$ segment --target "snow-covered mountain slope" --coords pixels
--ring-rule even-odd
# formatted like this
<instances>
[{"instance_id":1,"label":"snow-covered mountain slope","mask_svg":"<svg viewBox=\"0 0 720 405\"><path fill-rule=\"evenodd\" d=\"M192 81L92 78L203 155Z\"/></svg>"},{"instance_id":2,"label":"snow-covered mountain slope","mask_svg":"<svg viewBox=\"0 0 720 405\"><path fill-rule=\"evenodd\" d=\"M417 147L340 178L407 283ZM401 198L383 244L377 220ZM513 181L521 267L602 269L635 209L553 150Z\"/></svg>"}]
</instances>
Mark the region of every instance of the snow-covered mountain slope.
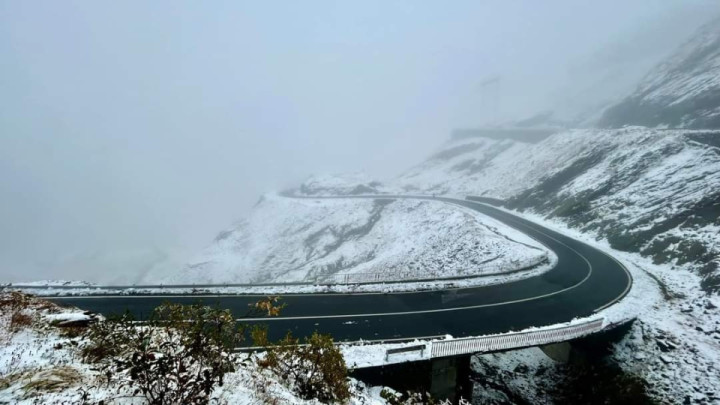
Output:
<instances>
[{"instance_id":1,"label":"snow-covered mountain slope","mask_svg":"<svg viewBox=\"0 0 720 405\"><path fill-rule=\"evenodd\" d=\"M527 144L514 141L477 138L449 142L440 152L400 177L397 182L398 191L419 191L431 193L479 195L507 200L507 208L534 211L550 218L557 218L574 227L607 239L615 249L638 252L653 258L656 263L689 264L704 277L703 286L708 291L720 289L720 247L717 236L720 229L720 131L664 130L629 127L616 130L570 130L552 136L536 144Z\"/></svg>"},{"instance_id":2,"label":"snow-covered mountain slope","mask_svg":"<svg viewBox=\"0 0 720 405\"><path fill-rule=\"evenodd\" d=\"M634 92L622 102L608 109L600 120L601 125L615 127L626 125L642 125L651 127L664 126L676 128L720 128L720 19L716 19L703 27L671 57L659 65L647 75Z\"/></svg>"},{"instance_id":3,"label":"snow-covered mountain slope","mask_svg":"<svg viewBox=\"0 0 720 405\"><path fill-rule=\"evenodd\" d=\"M315 175L305 180L295 192L295 194L305 196L330 195L334 196L343 195L372 194L380 194L386 191L382 183L374 180L363 173L352 173L348 174L337 174Z\"/></svg>"},{"instance_id":4,"label":"snow-covered mountain slope","mask_svg":"<svg viewBox=\"0 0 720 405\"><path fill-rule=\"evenodd\" d=\"M181 271L161 281L168 283L238 283L322 281L340 274L382 273L382 280L496 274L515 270L546 261L548 254L547 250L525 235L489 218L465 209L440 202L397 199L299 199L270 194L263 197L248 217L234 227L219 234L214 243Z\"/></svg>"}]
</instances>

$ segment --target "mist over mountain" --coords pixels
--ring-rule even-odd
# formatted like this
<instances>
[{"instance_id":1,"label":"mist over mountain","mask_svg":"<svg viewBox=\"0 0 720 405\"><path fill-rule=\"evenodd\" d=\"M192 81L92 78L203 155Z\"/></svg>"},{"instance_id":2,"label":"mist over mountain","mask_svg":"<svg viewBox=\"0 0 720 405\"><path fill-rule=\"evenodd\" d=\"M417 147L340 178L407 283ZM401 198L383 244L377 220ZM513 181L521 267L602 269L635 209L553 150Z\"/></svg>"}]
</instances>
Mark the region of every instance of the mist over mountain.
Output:
<instances>
[{"instance_id":1,"label":"mist over mountain","mask_svg":"<svg viewBox=\"0 0 720 405\"><path fill-rule=\"evenodd\" d=\"M662 126L673 128L720 128L720 18L710 22L698 30L696 34L676 51L671 57L661 63L649 73L645 77L634 92L618 104L614 105L605 112L599 122L601 126L618 127L625 125L640 125L652 127Z\"/></svg>"},{"instance_id":2,"label":"mist over mountain","mask_svg":"<svg viewBox=\"0 0 720 405\"><path fill-rule=\"evenodd\" d=\"M348 175L320 175L309 178L298 187L297 194L304 196L404 193L486 196L502 200L508 208L527 211L557 220L608 241L616 249L639 253L655 261L691 271L706 292L720 291L720 251L715 241L720 229L720 130L673 130L665 127L715 128L720 111L720 23L706 25L662 63L652 69L629 97L604 112L601 123L612 126L645 125L659 129L634 126L618 129L568 129L574 122L560 120L548 111L497 129L460 131L427 160L384 184L360 173ZM407 267L410 262L423 263L442 273L442 268L472 265L462 254L443 264L426 262L419 250L383 259L383 251L396 249L395 241L413 236L419 246L429 235L422 236L425 224L401 237L396 227L381 227L385 222L431 223L453 236L440 244L459 252L467 250L460 236L466 234L444 215L432 216L424 204L394 203L379 206L360 202L294 202L278 196L259 203L246 221L213 244L183 270L183 277L197 281L268 281L293 274L293 280L312 280L338 272L364 272ZM363 219L342 215L342 209L364 214ZM376 245L367 241L387 238L386 244ZM356 235L355 226L366 230ZM255 239L266 241L255 246Z\"/></svg>"}]
</instances>

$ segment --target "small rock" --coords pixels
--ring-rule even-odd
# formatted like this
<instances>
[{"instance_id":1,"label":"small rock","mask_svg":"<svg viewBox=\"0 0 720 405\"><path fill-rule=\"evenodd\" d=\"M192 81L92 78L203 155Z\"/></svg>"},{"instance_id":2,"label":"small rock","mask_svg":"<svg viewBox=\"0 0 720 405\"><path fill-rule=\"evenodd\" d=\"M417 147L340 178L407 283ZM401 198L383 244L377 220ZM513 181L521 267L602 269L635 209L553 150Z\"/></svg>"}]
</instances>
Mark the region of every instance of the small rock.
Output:
<instances>
[{"instance_id":1,"label":"small rock","mask_svg":"<svg viewBox=\"0 0 720 405\"><path fill-rule=\"evenodd\" d=\"M673 361L669 357L664 355L660 355L659 357L662 362L667 365L667 364L671 364Z\"/></svg>"},{"instance_id":2,"label":"small rock","mask_svg":"<svg viewBox=\"0 0 720 405\"><path fill-rule=\"evenodd\" d=\"M657 340L656 343L662 352L668 352L673 349L665 342L661 340Z\"/></svg>"},{"instance_id":3,"label":"small rock","mask_svg":"<svg viewBox=\"0 0 720 405\"><path fill-rule=\"evenodd\" d=\"M524 374L526 374L529 370L528 366L523 364L519 364L514 370L515 373Z\"/></svg>"}]
</instances>

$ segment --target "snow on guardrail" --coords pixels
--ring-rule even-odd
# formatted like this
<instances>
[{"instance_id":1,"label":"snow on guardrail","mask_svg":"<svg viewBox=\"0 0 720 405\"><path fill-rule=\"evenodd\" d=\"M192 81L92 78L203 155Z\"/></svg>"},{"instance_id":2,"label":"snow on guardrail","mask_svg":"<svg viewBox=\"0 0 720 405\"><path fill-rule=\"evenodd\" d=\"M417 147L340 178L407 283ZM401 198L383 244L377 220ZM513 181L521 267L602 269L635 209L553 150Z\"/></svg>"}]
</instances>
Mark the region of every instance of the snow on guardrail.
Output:
<instances>
[{"instance_id":1,"label":"snow on guardrail","mask_svg":"<svg viewBox=\"0 0 720 405\"><path fill-rule=\"evenodd\" d=\"M605 317L588 320L579 320L574 323L548 326L535 329L475 337L442 339L438 336L427 340L417 340L401 343L360 344L354 343L341 343L342 351L348 365L356 369L419 361L425 361L435 358L510 350L561 342L567 341L579 338L617 326L617 324L605 324Z\"/></svg>"},{"instance_id":2,"label":"snow on guardrail","mask_svg":"<svg viewBox=\"0 0 720 405\"><path fill-rule=\"evenodd\" d=\"M431 344L430 357L434 358L482 352L489 352L561 342L581 337L593 333L598 332L603 329L604 318L579 324L539 330L504 334L500 335L452 339L444 341L433 341Z\"/></svg>"},{"instance_id":3,"label":"snow on guardrail","mask_svg":"<svg viewBox=\"0 0 720 405\"><path fill-rule=\"evenodd\" d=\"M549 258L548 254L544 254L536 258L521 260L515 259L511 260L512 269L503 272L491 271L497 268L497 264L493 262L479 265L473 271L463 275L439 277L432 272L420 272L417 270L401 270L355 273L337 273L329 275L315 282L318 284L325 285L333 285L393 282L430 281L449 280L453 280L509 274L529 269L547 262Z\"/></svg>"}]
</instances>

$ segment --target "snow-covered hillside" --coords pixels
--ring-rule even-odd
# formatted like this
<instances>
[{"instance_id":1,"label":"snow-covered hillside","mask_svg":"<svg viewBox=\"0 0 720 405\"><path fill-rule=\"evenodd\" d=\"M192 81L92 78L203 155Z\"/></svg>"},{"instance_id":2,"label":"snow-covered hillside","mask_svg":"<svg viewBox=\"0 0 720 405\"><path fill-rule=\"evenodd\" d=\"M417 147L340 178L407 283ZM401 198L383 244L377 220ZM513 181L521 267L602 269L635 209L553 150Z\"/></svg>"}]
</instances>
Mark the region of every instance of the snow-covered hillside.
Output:
<instances>
[{"instance_id":1,"label":"snow-covered hillside","mask_svg":"<svg viewBox=\"0 0 720 405\"><path fill-rule=\"evenodd\" d=\"M443 150L399 178L397 184L398 191L418 191L432 193L477 195L505 199L508 208L534 211L605 238L617 249L637 252L653 258L656 263L689 264L704 277L703 287L709 291L720 289L720 248L717 237L720 231L720 131L661 130L638 127L629 127L617 130L570 130L552 136L536 144L478 138L453 141L445 145Z\"/></svg>"},{"instance_id":2,"label":"snow-covered hillside","mask_svg":"<svg viewBox=\"0 0 720 405\"><path fill-rule=\"evenodd\" d=\"M449 141L441 150L387 186L394 192L476 195L506 200L505 206L547 226L585 241L635 253L610 252L631 267L636 269L634 290L643 298L633 307L640 315L629 334L608 350L609 370L581 370L603 390L628 389L628 381L638 380L650 397L660 403L716 403L717 370L711 364L719 355L720 327L716 299L709 293L720 289L720 131L650 129L643 127L628 127L620 129L567 130L534 144L505 140L471 138ZM540 357L544 365L535 370L530 362L521 368L513 360L517 353L484 357L474 368L481 377L475 391L478 403L537 402L583 402L563 399L564 387L585 383L576 381L578 370L569 366L550 365Z\"/></svg>"},{"instance_id":3,"label":"snow-covered hillside","mask_svg":"<svg viewBox=\"0 0 720 405\"><path fill-rule=\"evenodd\" d=\"M617 105L607 110L600 121L601 125L616 127L627 125L662 126L690 128L720 128L720 19L716 19L703 27L671 57L659 65L645 77L634 93Z\"/></svg>"},{"instance_id":4,"label":"snow-covered hillside","mask_svg":"<svg viewBox=\"0 0 720 405\"><path fill-rule=\"evenodd\" d=\"M240 283L321 281L347 274L381 273L381 280L498 274L545 262L549 256L547 250L528 237L500 223L472 211L441 202L399 199L302 199L270 194L263 197L248 217L232 228L220 233L213 244L181 271L161 281L168 283Z\"/></svg>"},{"instance_id":5,"label":"snow-covered hillside","mask_svg":"<svg viewBox=\"0 0 720 405\"><path fill-rule=\"evenodd\" d=\"M382 183L372 179L365 174L359 173L314 175L304 181L297 190L294 190L295 194L305 196L329 195L333 196L346 195L369 194L381 194L386 190Z\"/></svg>"}]
</instances>

